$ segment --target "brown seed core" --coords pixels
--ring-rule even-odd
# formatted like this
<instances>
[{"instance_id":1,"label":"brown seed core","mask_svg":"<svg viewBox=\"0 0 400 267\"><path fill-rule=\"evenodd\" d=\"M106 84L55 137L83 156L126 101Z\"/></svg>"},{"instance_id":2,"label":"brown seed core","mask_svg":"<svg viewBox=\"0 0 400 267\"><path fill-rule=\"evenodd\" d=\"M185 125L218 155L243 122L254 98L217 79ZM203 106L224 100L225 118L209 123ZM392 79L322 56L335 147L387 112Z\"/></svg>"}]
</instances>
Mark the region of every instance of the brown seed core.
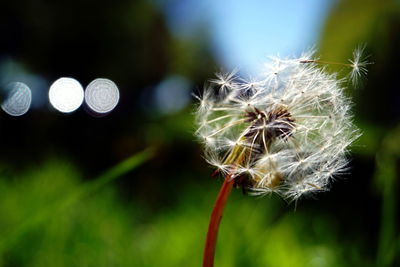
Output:
<instances>
[{"instance_id":1,"label":"brown seed core","mask_svg":"<svg viewBox=\"0 0 400 267\"><path fill-rule=\"evenodd\" d=\"M255 162L262 153L269 150L271 144L275 138L279 138L286 140L292 135L295 125L295 121L290 112L284 107L279 107L273 110L267 111L269 112L262 111L254 107L252 111L247 111L246 116L247 120L250 124L244 137L253 145L248 151L247 155L246 155L251 162ZM256 181L247 176L243 175L236 178L234 186L237 187L241 187L245 191L250 188L253 187ZM272 170L265 170L271 172L270 177L267 182L267 187L274 188L280 185L284 179L281 173L275 172ZM270 169L273 166L269 166Z\"/></svg>"},{"instance_id":2,"label":"brown seed core","mask_svg":"<svg viewBox=\"0 0 400 267\"><path fill-rule=\"evenodd\" d=\"M254 107L254 111L250 111L246 113L247 121L251 123L251 124L245 137L257 144L263 144L260 147L268 148L275 137L276 138L281 138L285 140L291 136L294 128L295 127L294 120L290 112L284 107L280 107L266 113Z\"/></svg>"},{"instance_id":3,"label":"brown seed core","mask_svg":"<svg viewBox=\"0 0 400 267\"><path fill-rule=\"evenodd\" d=\"M260 155L269 150L271 144L275 138L279 138L286 140L291 136L295 125L295 121L289 111L284 107L279 107L273 110L266 112L253 107L251 111L246 112L246 121L250 123L246 130L246 134L242 137L245 139L251 144L251 147L242 146L238 146L233 149L225 159L225 163L230 164L241 164L245 161L247 161L251 164L256 162ZM235 178L234 187L241 187L244 192L253 187L258 182L243 174ZM267 187L274 188L280 185L284 179L281 173L274 172L271 164L265 172L272 172L267 182ZM259 180L263 177L259 177Z\"/></svg>"}]
</instances>

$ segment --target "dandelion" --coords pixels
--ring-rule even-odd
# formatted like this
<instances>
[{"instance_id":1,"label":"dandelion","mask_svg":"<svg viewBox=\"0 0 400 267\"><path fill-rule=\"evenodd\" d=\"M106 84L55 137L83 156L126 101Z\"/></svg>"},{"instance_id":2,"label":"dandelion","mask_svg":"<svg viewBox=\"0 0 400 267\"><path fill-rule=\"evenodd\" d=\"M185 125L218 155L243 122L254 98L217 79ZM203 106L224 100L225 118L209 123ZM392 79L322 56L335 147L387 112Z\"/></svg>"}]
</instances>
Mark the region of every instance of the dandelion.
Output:
<instances>
[{"instance_id":1,"label":"dandelion","mask_svg":"<svg viewBox=\"0 0 400 267\"><path fill-rule=\"evenodd\" d=\"M330 74L318 66L324 62L314 58L312 53L306 53L299 58L291 59L271 58L260 79L247 81L236 76L236 73L220 74L205 88L203 95L199 97L200 103L196 116L198 127L196 134L203 143L206 160L218 170L225 178L211 217L204 257L204 266L212 266L219 223L229 194L233 187L239 187L253 195L278 194L288 201L297 201L300 197L318 192L329 190L331 182L336 176L347 170L347 158L348 146L359 137L359 130L353 125L350 110L351 102L344 94L343 79L338 79L337 74ZM350 75L354 78L366 72L365 65L361 60L361 50L357 50L351 63L352 71Z\"/></svg>"}]
</instances>

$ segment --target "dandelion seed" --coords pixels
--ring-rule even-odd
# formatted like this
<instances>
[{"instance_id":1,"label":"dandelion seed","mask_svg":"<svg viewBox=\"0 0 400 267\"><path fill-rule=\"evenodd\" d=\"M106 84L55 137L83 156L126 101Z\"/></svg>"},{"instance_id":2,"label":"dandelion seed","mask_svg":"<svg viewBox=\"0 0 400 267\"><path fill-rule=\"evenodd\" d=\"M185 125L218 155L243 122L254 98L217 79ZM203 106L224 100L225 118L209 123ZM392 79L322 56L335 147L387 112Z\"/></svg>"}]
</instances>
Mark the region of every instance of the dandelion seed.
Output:
<instances>
[{"instance_id":1,"label":"dandelion seed","mask_svg":"<svg viewBox=\"0 0 400 267\"><path fill-rule=\"evenodd\" d=\"M367 75L368 70L367 69L367 65L373 63L368 62L366 57L363 56L365 48L365 44L364 46L360 46L353 51L353 58L348 61L351 63L352 70L350 73L350 80L352 81L353 85L357 86L360 82L361 78Z\"/></svg>"},{"instance_id":2,"label":"dandelion seed","mask_svg":"<svg viewBox=\"0 0 400 267\"><path fill-rule=\"evenodd\" d=\"M218 73L216 74L217 78L215 79L211 79L210 82L215 84L219 86L219 89L223 92L228 89L232 89L234 85L233 81L237 72L237 70L234 70L234 71L224 74L226 73Z\"/></svg>"},{"instance_id":3,"label":"dandelion seed","mask_svg":"<svg viewBox=\"0 0 400 267\"><path fill-rule=\"evenodd\" d=\"M351 63L343 63L339 62L325 61L317 59L312 59L313 52L308 53L304 54L300 59L299 57L299 63L306 64L318 64L335 65L339 65L351 68L351 70L349 73L349 78L353 85L357 87L362 79L362 78L366 76L368 71L367 65L374 63L367 61L368 56L364 56L365 45L361 45L353 51L353 58L348 60Z\"/></svg>"}]
</instances>

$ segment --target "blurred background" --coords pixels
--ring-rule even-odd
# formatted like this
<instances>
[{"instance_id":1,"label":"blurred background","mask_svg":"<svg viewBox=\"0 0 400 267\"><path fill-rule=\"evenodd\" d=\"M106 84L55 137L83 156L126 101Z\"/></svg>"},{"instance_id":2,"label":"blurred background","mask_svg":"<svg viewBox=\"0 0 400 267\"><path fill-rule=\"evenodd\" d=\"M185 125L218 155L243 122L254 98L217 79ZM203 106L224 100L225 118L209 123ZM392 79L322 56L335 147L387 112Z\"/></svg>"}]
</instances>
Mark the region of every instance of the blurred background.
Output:
<instances>
[{"instance_id":1,"label":"blurred background","mask_svg":"<svg viewBox=\"0 0 400 267\"><path fill-rule=\"evenodd\" d=\"M159 0L74 1L19 0L0 2L0 83L3 101L7 100L6 87L11 82L25 83L31 91L31 106L24 115L16 117L0 110L0 266L200 266L209 216L222 179L210 177L213 171L203 160L200 147L193 135L194 93L201 91L205 81L214 77L215 72L239 68L242 76L258 72L269 55L294 56L313 48L321 59L347 63L357 45L366 44L365 52L371 63L368 75L359 89L349 87L346 92L354 98L355 122L364 134L352 148L350 172L334 183L331 191L290 205L277 197L256 198L243 195L240 189L233 192L221 225L215 266L400 266L399 198L400 156L400 88L399 82L400 42L400 1L380 0L231 1ZM119 88L119 101L113 110L105 114L93 114L86 103L71 113L61 113L48 102L49 86L59 77L73 77L85 87L96 78L110 78ZM329 67L330 71L348 72Z\"/></svg>"}]
</instances>

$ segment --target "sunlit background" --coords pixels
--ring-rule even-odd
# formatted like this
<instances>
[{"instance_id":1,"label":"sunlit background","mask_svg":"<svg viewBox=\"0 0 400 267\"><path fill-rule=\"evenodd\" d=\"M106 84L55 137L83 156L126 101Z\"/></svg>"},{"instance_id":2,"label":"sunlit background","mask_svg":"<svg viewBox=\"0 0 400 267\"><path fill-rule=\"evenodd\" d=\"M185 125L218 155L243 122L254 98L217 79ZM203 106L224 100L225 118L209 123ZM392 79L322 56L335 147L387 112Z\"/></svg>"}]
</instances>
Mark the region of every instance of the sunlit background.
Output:
<instances>
[{"instance_id":1,"label":"sunlit background","mask_svg":"<svg viewBox=\"0 0 400 267\"><path fill-rule=\"evenodd\" d=\"M364 134L353 147L349 172L333 184L331 192L320 194L314 199L303 199L294 206L276 197L254 198L234 190L222 222L216 257L216 266L400 266L399 202L400 152L400 87L399 83L400 41L400 1L380 0L228 1L194 0L66 1L18 1L2 2L0 9L0 266L200 266L209 216L222 179L211 177L214 170L206 164L194 135L193 115L195 102L193 95L201 91L206 81L214 77L215 72L236 70L245 78L257 76L270 55L295 56L311 49L322 59L347 63L357 45L366 45L365 53L371 63L368 76L357 89L350 85L346 92L354 101L355 122ZM330 66L327 71L337 71L345 77L346 69Z\"/></svg>"}]
</instances>

